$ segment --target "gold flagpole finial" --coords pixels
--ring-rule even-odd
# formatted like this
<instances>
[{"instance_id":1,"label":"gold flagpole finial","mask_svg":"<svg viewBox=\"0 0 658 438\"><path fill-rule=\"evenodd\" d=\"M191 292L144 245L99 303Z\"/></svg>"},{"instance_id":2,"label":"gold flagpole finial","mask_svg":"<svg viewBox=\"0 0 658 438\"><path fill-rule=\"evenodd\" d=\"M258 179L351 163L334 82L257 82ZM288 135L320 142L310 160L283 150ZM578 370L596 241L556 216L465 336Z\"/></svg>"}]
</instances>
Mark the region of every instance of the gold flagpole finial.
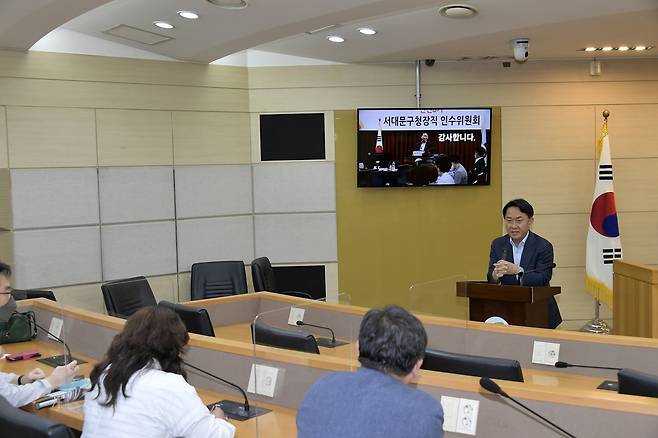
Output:
<instances>
[{"instance_id":1,"label":"gold flagpole finial","mask_svg":"<svg viewBox=\"0 0 658 438\"><path fill-rule=\"evenodd\" d=\"M602 113L602 114L604 118L606 122L609 116L610 116L610 112L608 110L604 110Z\"/></svg>"}]
</instances>

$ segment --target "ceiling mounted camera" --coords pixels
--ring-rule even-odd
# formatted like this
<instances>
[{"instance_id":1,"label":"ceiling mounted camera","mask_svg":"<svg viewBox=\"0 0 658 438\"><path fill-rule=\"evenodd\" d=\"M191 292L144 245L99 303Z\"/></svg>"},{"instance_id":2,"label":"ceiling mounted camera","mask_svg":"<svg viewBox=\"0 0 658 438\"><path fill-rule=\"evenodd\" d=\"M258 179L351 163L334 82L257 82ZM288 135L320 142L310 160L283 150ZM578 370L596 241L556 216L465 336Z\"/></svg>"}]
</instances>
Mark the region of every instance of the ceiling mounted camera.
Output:
<instances>
[{"instance_id":1,"label":"ceiling mounted camera","mask_svg":"<svg viewBox=\"0 0 658 438\"><path fill-rule=\"evenodd\" d=\"M527 61L529 54L529 38L518 38L513 40L512 41L513 55L515 60L520 63Z\"/></svg>"}]
</instances>

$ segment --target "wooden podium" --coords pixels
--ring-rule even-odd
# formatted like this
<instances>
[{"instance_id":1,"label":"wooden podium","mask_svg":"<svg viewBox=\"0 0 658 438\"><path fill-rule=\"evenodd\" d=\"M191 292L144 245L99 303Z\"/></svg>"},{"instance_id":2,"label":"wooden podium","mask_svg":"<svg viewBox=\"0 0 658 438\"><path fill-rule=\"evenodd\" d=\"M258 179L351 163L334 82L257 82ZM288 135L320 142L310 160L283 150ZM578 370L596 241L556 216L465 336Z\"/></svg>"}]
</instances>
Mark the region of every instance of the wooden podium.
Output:
<instances>
[{"instance_id":1,"label":"wooden podium","mask_svg":"<svg viewBox=\"0 0 658 438\"><path fill-rule=\"evenodd\" d=\"M474 321L483 321L492 316L499 316L512 325L527 326L531 327L548 328L548 310L547 299L562 292L560 287L535 287L491 284L483 281L456 282L457 296L469 298L469 320Z\"/></svg>"},{"instance_id":2,"label":"wooden podium","mask_svg":"<svg viewBox=\"0 0 658 438\"><path fill-rule=\"evenodd\" d=\"M622 260L615 260L613 267L613 312L614 324L613 333L619 335L658 338L658 268L654 268L640 264L627 262Z\"/></svg>"}]
</instances>

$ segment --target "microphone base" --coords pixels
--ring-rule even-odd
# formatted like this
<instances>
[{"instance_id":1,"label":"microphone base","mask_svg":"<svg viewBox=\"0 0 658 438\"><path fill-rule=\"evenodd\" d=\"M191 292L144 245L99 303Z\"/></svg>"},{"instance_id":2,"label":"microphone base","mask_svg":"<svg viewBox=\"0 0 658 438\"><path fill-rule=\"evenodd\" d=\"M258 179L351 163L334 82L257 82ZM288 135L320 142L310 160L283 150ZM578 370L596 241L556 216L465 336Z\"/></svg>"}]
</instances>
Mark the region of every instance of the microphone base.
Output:
<instances>
[{"instance_id":1,"label":"microphone base","mask_svg":"<svg viewBox=\"0 0 658 438\"><path fill-rule=\"evenodd\" d=\"M618 392L619 388L619 386L618 381L606 380L604 380L598 387L597 385L597 389L608 390L615 392Z\"/></svg>"},{"instance_id":2,"label":"microphone base","mask_svg":"<svg viewBox=\"0 0 658 438\"><path fill-rule=\"evenodd\" d=\"M208 405L209 410L213 405L221 408L227 418L233 419L239 421L243 421L262 415L271 411L272 410L251 405L250 404L249 411L245 411L244 407L244 403L237 402L230 400L223 400L218 402Z\"/></svg>"},{"instance_id":3,"label":"microphone base","mask_svg":"<svg viewBox=\"0 0 658 438\"><path fill-rule=\"evenodd\" d=\"M83 364L88 362L75 357L67 355L56 355L58 356L53 356L45 358L39 359L37 361L46 365L53 367L64 366L76 359L78 365Z\"/></svg>"},{"instance_id":4,"label":"microphone base","mask_svg":"<svg viewBox=\"0 0 658 438\"><path fill-rule=\"evenodd\" d=\"M337 340L333 343L331 338L316 338L316 339L318 346L328 348L334 348L340 346L349 344L348 343L348 342Z\"/></svg>"}]
</instances>

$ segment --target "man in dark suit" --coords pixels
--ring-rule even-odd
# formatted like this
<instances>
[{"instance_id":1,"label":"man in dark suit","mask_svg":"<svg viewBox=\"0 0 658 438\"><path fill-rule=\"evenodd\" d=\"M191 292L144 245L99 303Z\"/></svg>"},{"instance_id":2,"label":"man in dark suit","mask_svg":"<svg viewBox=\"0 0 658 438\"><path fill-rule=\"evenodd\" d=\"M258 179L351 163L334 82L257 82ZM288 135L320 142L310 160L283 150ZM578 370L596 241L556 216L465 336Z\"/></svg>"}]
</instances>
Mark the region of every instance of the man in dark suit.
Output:
<instances>
[{"instance_id":1,"label":"man in dark suit","mask_svg":"<svg viewBox=\"0 0 658 438\"><path fill-rule=\"evenodd\" d=\"M306 395L297 412L297 438L378 438L385 437L442 438L443 412L438 401L433 397L408 385L416 375L422 364L427 344L427 336L421 321L402 308L397 306L388 306L382 310L372 308L362 319L359 335L359 360L362 366L358 371L331 373L316 381Z\"/></svg>"},{"instance_id":2,"label":"man in dark suit","mask_svg":"<svg viewBox=\"0 0 658 438\"><path fill-rule=\"evenodd\" d=\"M507 203L503 209L503 214L507 235L494 239L491 245L489 266L487 278L489 282L510 285L537 286L548 286L552 276L552 268L554 261L554 255L552 243L529 230L534 221L534 209L525 199L516 199ZM562 321L561 315L555 299L551 297L548 301L548 308L549 328L556 328ZM525 271L538 270L535 272L524 273Z\"/></svg>"},{"instance_id":3,"label":"man in dark suit","mask_svg":"<svg viewBox=\"0 0 658 438\"><path fill-rule=\"evenodd\" d=\"M417 143L416 147L412 153L413 158L415 163L418 164L423 163L424 159L428 157L435 152L433 147L429 142L429 137L427 133L423 133L421 136L421 141Z\"/></svg>"}]
</instances>

